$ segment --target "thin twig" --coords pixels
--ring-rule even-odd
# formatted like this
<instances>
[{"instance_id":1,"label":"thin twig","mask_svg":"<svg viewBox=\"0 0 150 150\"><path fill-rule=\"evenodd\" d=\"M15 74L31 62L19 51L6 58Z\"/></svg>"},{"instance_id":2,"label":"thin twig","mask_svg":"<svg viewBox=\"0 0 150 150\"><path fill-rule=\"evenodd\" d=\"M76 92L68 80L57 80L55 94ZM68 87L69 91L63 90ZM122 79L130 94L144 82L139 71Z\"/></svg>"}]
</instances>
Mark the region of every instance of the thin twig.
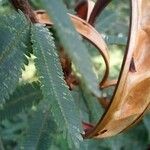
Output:
<instances>
[{"instance_id":1,"label":"thin twig","mask_svg":"<svg viewBox=\"0 0 150 150\"><path fill-rule=\"evenodd\" d=\"M112 0L97 0L97 2L96 2L91 14L89 20L89 24L94 25L95 22L98 15L100 15L100 14L103 10L111 1Z\"/></svg>"},{"instance_id":2,"label":"thin twig","mask_svg":"<svg viewBox=\"0 0 150 150\"><path fill-rule=\"evenodd\" d=\"M86 20L87 16L88 7L88 3L87 0L81 0L83 1L78 1L75 7L75 11L78 13L76 15L81 18L85 20Z\"/></svg>"},{"instance_id":3,"label":"thin twig","mask_svg":"<svg viewBox=\"0 0 150 150\"><path fill-rule=\"evenodd\" d=\"M29 0L10 0L12 4L16 10L20 9L26 16L29 20L30 19L31 22L33 23L37 23L38 21L34 13L34 12L31 7L28 1Z\"/></svg>"}]
</instances>

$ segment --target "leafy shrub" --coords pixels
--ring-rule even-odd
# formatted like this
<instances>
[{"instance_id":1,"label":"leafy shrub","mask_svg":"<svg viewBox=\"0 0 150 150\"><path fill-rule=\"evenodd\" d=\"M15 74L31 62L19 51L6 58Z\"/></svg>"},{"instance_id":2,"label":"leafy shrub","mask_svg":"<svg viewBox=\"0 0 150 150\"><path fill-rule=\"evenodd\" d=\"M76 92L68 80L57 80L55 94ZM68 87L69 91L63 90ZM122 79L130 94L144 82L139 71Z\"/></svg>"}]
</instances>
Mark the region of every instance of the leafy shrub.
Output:
<instances>
[{"instance_id":1,"label":"leafy shrub","mask_svg":"<svg viewBox=\"0 0 150 150\"><path fill-rule=\"evenodd\" d=\"M30 150L65 149L79 149L83 150L94 149L129 150L137 149L142 150L148 148L150 131L149 124L149 117L148 115L142 120L140 124L126 133L111 138L99 140L83 140L81 133L83 133L82 124L82 120L89 121L95 124L104 111L104 110L98 102L96 96L104 95L111 96L113 91L111 88L106 91L100 91L98 87L98 81L97 76L102 77L102 73L101 68L103 67L101 59L96 50L86 41L81 38L75 30L67 14L67 10L64 4L66 4L70 12L74 12L73 7L75 1L71 0L62 2L61 0L44 0L40 3L35 0L30 0L32 6L36 8L45 8L55 24L54 28L48 28L43 25L36 23L22 11L15 11L10 1L0 1L1 5L0 10L0 84L0 142L0 149L13 150L17 149ZM103 31L103 36L112 50L110 53L121 56L124 53L119 49L123 49L126 43L128 29L128 6L125 1L114 0L111 5L107 8L97 20L96 27L98 31ZM117 78L118 72L121 62L119 59L118 62L114 64L112 72L112 78ZM31 66L32 77L25 80L21 73L28 75L27 68ZM63 64L61 60L67 53L72 63L72 68L69 62ZM73 70L69 81L64 81L67 77L65 70L69 71L70 68ZM69 89L66 82L72 84ZM71 82L72 80L74 80L78 83ZM115 9L118 5L118 9Z\"/></svg>"}]
</instances>

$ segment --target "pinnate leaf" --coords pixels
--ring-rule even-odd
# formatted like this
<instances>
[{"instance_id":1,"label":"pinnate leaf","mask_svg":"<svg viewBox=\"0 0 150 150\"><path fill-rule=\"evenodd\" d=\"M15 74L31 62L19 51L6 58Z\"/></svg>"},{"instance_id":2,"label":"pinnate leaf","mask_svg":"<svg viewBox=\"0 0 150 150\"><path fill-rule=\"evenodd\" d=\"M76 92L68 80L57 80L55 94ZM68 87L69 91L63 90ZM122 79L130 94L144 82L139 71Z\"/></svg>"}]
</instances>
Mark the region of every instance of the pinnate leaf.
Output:
<instances>
[{"instance_id":1,"label":"pinnate leaf","mask_svg":"<svg viewBox=\"0 0 150 150\"><path fill-rule=\"evenodd\" d=\"M10 94L14 91L21 76L21 69L27 60L25 56L29 50L30 38L30 26L24 15L22 13L12 12L8 13L10 14L5 15L1 14L0 17L0 46L0 95L0 103L4 103L5 99L9 99L9 94Z\"/></svg>"},{"instance_id":2,"label":"pinnate leaf","mask_svg":"<svg viewBox=\"0 0 150 150\"><path fill-rule=\"evenodd\" d=\"M37 68L38 73L40 77L41 84L42 84L41 88L44 96L44 100L49 102L48 104L50 105L50 109L59 129L63 131L64 135L66 135L68 141L72 141L68 143L72 143L73 140L74 146L78 146L79 144L79 140L82 139L81 135L79 134L83 131L81 131L81 122L79 118L79 114L77 110L77 108L70 92L63 78L63 74L56 50L54 43L53 38L49 31L41 25L37 24L37 25L32 26L32 40L34 53L37 58L35 60L35 64Z\"/></svg>"}]
</instances>

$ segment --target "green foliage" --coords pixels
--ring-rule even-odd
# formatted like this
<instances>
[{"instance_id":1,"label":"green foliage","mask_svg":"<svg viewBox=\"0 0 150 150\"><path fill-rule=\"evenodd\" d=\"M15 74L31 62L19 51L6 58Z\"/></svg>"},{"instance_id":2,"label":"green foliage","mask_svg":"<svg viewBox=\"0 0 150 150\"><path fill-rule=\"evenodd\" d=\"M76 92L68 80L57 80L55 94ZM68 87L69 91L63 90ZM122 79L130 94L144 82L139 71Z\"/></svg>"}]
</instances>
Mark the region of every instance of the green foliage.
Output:
<instances>
[{"instance_id":1,"label":"green foliage","mask_svg":"<svg viewBox=\"0 0 150 150\"><path fill-rule=\"evenodd\" d=\"M99 103L96 97L95 97L88 91L84 85L85 84L81 85L79 90L78 93L81 91L82 93L82 99L80 101L82 100L82 102L83 100L87 108L89 117L88 122L90 122L94 124L97 123L97 122L102 115L104 111L102 107ZM80 96L81 98L81 95Z\"/></svg>"},{"instance_id":2,"label":"green foliage","mask_svg":"<svg viewBox=\"0 0 150 150\"><path fill-rule=\"evenodd\" d=\"M150 142L150 125L149 127L150 123L150 113L149 113L144 117L143 121L147 130L148 134L148 138Z\"/></svg>"},{"instance_id":3,"label":"green foliage","mask_svg":"<svg viewBox=\"0 0 150 150\"><path fill-rule=\"evenodd\" d=\"M105 36L104 38L107 43L112 44L125 45L126 45L127 41L127 38L124 36L118 37L120 36Z\"/></svg>"},{"instance_id":4,"label":"green foliage","mask_svg":"<svg viewBox=\"0 0 150 150\"><path fill-rule=\"evenodd\" d=\"M130 6L129 0L124 0L120 1L118 0L114 0L111 2L111 6L110 3L108 6L102 13L98 18L95 27L96 25L96 29L105 35L104 38L107 43L112 44L117 44L126 45L127 39L128 30L129 22L129 14L130 10L129 9L129 4Z\"/></svg>"},{"instance_id":5,"label":"green foliage","mask_svg":"<svg viewBox=\"0 0 150 150\"><path fill-rule=\"evenodd\" d=\"M46 0L42 0L44 1L41 1L44 7L47 11L49 15L52 19L55 25L55 28L57 33L59 37L59 39L62 45L70 57L82 76L82 78L89 90L97 96L99 97L100 96L100 92L98 88L98 81L96 76L93 70L93 66L91 62L90 57L87 50L85 46L81 41L81 39L75 30L70 20L68 14L67 16L67 11L63 3L62 4L62 0L50 0L52 1Z\"/></svg>"},{"instance_id":6,"label":"green foliage","mask_svg":"<svg viewBox=\"0 0 150 150\"><path fill-rule=\"evenodd\" d=\"M1 45L0 52L0 103L4 103L5 99L8 99L10 94L14 91L21 76L21 69L27 60L25 56L29 49L30 37L30 28L29 23L26 19L24 15L21 13L10 12L8 15L0 14L0 47Z\"/></svg>"},{"instance_id":7,"label":"green foliage","mask_svg":"<svg viewBox=\"0 0 150 150\"><path fill-rule=\"evenodd\" d=\"M3 150L4 150L4 147L2 142L0 138L0 149Z\"/></svg>"},{"instance_id":8,"label":"green foliage","mask_svg":"<svg viewBox=\"0 0 150 150\"><path fill-rule=\"evenodd\" d=\"M141 122L135 127L126 132L114 137L103 139L94 139L83 140L81 134L83 131L81 125L82 121L89 122L95 124L102 115L104 110L94 95L98 96L101 94L110 98L113 93L114 87L99 92L97 78L94 72L96 70L101 79L103 74L102 66L103 62L100 59L99 53L96 53L94 45L93 48L86 40L82 40L75 30L66 11L74 12L73 6L77 0L40 0L29 0L33 7L41 9L43 5L56 26L53 28L57 35L53 34L45 27L39 24L31 24L25 17L23 13L14 11L9 0L0 1L0 90L0 150L75 150L100 150L146 150L150 141L150 116L148 113ZM97 19L95 26L97 30L101 32L104 39L109 45L110 53L115 60L111 63L111 77L116 78L119 73L119 68L122 56L122 52L121 48L126 45L129 21L129 5L126 0L113 0L109 5ZM80 85L76 86L71 92L66 85L58 55L59 51L55 46L55 41L60 46L62 46L79 72L74 71L75 75L80 73ZM21 74L26 63L26 68L30 68L34 75L30 80L22 77ZM31 52L36 58L29 61L35 69L29 67L27 56ZM27 71L24 71L23 76L28 75ZM40 80L36 82L29 83L34 80ZM68 11L64 5L67 5Z\"/></svg>"},{"instance_id":9,"label":"green foliage","mask_svg":"<svg viewBox=\"0 0 150 150\"><path fill-rule=\"evenodd\" d=\"M38 70L38 75L39 73L41 83L41 87L44 97L45 100L48 101L51 109L50 109L58 126L64 133L65 134L67 134L67 140L71 139L76 146L80 145L79 144L79 140L82 139L80 133L83 132L79 129L81 128L79 116L76 106L69 90L65 83L64 79L63 78L63 74L56 50L52 36L47 29L42 26L38 24L33 26L32 27L32 41L33 45L34 53L37 58L35 61L35 64Z\"/></svg>"},{"instance_id":10,"label":"green foliage","mask_svg":"<svg viewBox=\"0 0 150 150\"><path fill-rule=\"evenodd\" d=\"M31 108L33 105L38 103L42 98L42 93L40 89L40 87L38 83L31 83L33 84L28 84L17 87L17 88L14 92L10 97L10 99L6 101L6 102L0 110L0 120L8 119L11 118L17 114L18 114L23 111L21 110L26 110L27 108Z\"/></svg>"},{"instance_id":11,"label":"green foliage","mask_svg":"<svg viewBox=\"0 0 150 150\"><path fill-rule=\"evenodd\" d=\"M49 146L50 145L52 140L51 141L51 137L52 139L50 131L53 131L51 130L53 127L53 123L50 118L50 109L49 104L48 104L42 101L38 107L38 109L34 112L32 117L29 121L29 126L27 131L27 135L25 139L21 145L19 147L20 150L48 150Z\"/></svg>"}]
</instances>

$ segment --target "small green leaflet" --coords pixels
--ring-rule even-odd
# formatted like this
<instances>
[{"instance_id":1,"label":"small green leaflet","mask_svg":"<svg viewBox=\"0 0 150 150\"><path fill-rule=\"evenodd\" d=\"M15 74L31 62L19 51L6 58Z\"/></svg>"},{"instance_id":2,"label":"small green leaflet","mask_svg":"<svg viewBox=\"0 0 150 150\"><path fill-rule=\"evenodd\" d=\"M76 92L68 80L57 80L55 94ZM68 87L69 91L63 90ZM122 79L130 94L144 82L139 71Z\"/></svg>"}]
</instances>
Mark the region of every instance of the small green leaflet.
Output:
<instances>
[{"instance_id":1,"label":"small green leaflet","mask_svg":"<svg viewBox=\"0 0 150 150\"><path fill-rule=\"evenodd\" d=\"M27 130L27 135L23 141L19 146L19 150L48 150L49 146L50 146L52 141L52 137L51 132L54 132L54 124L51 119L51 115L47 103L44 102L46 101L41 101L41 102L38 106L36 111L34 113L33 111L32 117L29 121L29 126Z\"/></svg>"},{"instance_id":2,"label":"small green leaflet","mask_svg":"<svg viewBox=\"0 0 150 150\"><path fill-rule=\"evenodd\" d=\"M63 74L56 50L52 36L48 30L39 24L32 26L32 35L31 39L32 39L34 55L38 58L35 59L35 63L37 70L37 71L40 77L41 84L42 93L43 91L44 100L49 102L48 104L50 105L50 109L59 129L63 131L64 134L66 134L67 140L73 142L76 147L78 147L79 143L79 139L80 141L82 139L81 134L82 133L81 126L80 116L77 108L70 92L63 78Z\"/></svg>"},{"instance_id":3,"label":"small green leaflet","mask_svg":"<svg viewBox=\"0 0 150 150\"><path fill-rule=\"evenodd\" d=\"M100 91L98 87L98 80L95 73L94 72L94 67L92 63L87 49L86 48L77 32L75 30L70 20L68 14L67 16L67 11L63 3L62 4L62 0L42 0L41 2L51 18L53 20L55 28L61 43L64 48L71 59L75 65L78 71L79 71L83 78L83 80L88 88L92 93L98 97L100 96Z\"/></svg>"},{"instance_id":4,"label":"small green leaflet","mask_svg":"<svg viewBox=\"0 0 150 150\"><path fill-rule=\"evenodd\" d=\"M28 45L30 44L30 25L23 14L21 12L20 14L16 12L10 12L9 14L5 15L1 14L0 17L0 66L0 103L4 103L5 99L9 99L9 94L10 94L14 91L21 76L21 69L27 60L25 56L27 53L29 49Z\"/></svg>"},{"instance_id":5,"label":"small green leaflet","mask_svg":"<svg viewBox=\"0 0 150 150\"><path fill-rule=\"evenodd\" d=\"M6 118L9 119L13 117L17 114L18 114L24 110L28 109L26 108L31 108L33 105L38 103L42 98L42 92L38 83L34 82L35 83L25 84L27 85L18 86L15 91L14 91L12 95L10 95L10 99L8 100L6 100L6 102L0 110L0 121L6 119Z\"/></svg>"}]
</instances>

